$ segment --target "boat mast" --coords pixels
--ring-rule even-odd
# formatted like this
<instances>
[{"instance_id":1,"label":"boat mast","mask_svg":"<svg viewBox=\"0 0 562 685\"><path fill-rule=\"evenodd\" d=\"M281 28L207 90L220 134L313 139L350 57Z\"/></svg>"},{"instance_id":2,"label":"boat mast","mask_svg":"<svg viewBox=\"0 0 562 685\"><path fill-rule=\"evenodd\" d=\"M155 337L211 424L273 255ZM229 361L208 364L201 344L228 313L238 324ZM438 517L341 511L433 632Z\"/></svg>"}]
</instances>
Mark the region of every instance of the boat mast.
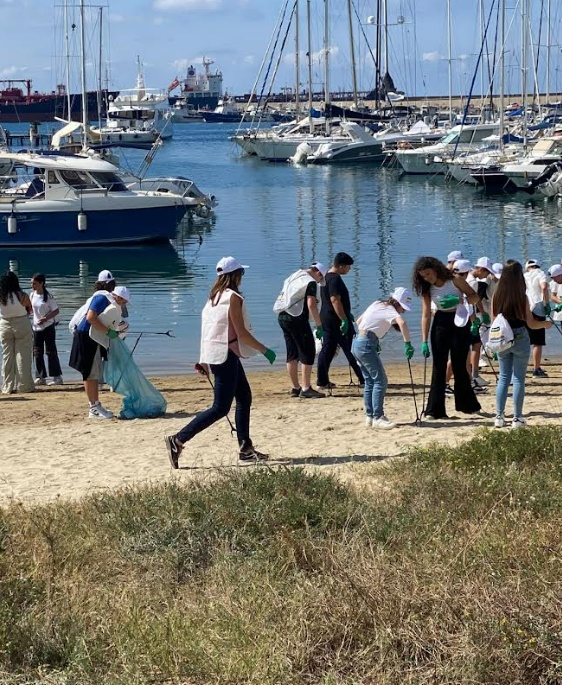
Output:
<instances>
[{"instance_id":1,"label":"boat mast","mask_svg":"<svg viewBox=\"0 0 562 685\"><path fill-rule=\"evenodd\" d=\"M380 66L381 64L381 0L377 0L376 13L376 38L375 55L376 59L375 72L375 82L376 96L375 107L378 111L380 108L380 91L382 83L381 70Z\"/></svg>"},{"instance_id":2,"label":"boat mast","mask_svg":"<svg viewBox=\"0 0 562 685\"><path fill-rule=\"evenodd\" d=\"M297 117L300 115L300 94L299 90L300 82L300 32L299 9L299 0L296 0L295 13L295 113Z\"/></svg>"},{"instance_id":3,"label":"boat mast","mask_svg":"<svg viewBox=\"0 0 562 685\"><path fill-rule=\"evenodd\" d=\"M523 147L526 152L527 146L527 108L528 104L527 83L527 63L528 59L527 50L527 12L528 8L527 4L527 0L521 0L521 22L522 56L521 60L522 68L521 80L522 90L523 116Z\"/></svg>"},{"instance_id":4,"label":"boat mast","mask_svg":"<svg viewBox=\"0 0 562 685\"><path fill-rule=\"evenodd\" d=\"M68 19L68 13L69 9L68 4L68 0L64 0L64 20L65 42L65 48L66 52L65 56L66 88L67 114L67 118L70 123L71 120L71 107L70 64L70 53L68 27L69 22Z\"/></svg>"},{"instance_id":5,"label":"boat mast","mask_svg":"<svg viewBox=\"0 0 562 685\"><path fill-rule=\"evenodd\" d=\"M308 98L309 120L309 130L312 134L314 130L312 119L313 100L312 85L312 49L311 26L311 0L307 0L307 41L308 81Z\"/></svg>"},{"instance_id":6,"label":"boat mast","mask_svg":"<svg viewBox=\"0 0 562 685\"><path fill-rule=\"evenodd\" d=\"M99 8L99 48L98 81L97 103L98 123L100 130L102 126L102 45L103 35L102 28L103 8L101 5Z\"/></svg>"},{"instance_id":7,"label":"boat mast","mask_svg":"<svg viewBox=\"0 0 562 685\"><path fill-rule=\"evenodd\" d=\"M349 35L350 41L350 52L352 72L353 100L356 109L358 105L358 98L357 75L356 67L355 48L353 25L352 0L347 0L348 10Z\"/></svg>"},{"instance_id":8,"label":"boat mast","mask_svg":"<svg viewBox=\"0 0 562 685\"><path fill-rule=\"evenodd\" d=\"M506 0L502 0L501 7L500 43L500 98L499 102L500 112L499 124L500 132L500 148L503 152L504 144L505 112L504 96L505 92L505 26L506 4Z\"/></svg>"},{"instance_id":9,"label":"boat mast","mask_svg":"<svg viewBox=\"0 0 562 685\"><path fill-rule=\"evenodd\" d=\"M448 64L449 98L449 122L451 126L453 122L452 99L452 29L451 6L451 0L447 0L447 14L448 36Z\"/></svg>"},{"instance_id":10,"label":"boat mast","mask_svg":"<svg viewBox=\"0 0 562 685\"><path fill-rule=\"evenodd\" d=\"M83 135L83 150L85 150L87 146L88 106L86 84L86 68L85 45L85 28L84 5L84 0L80 0L80 11L81 33L81 77L82 99L82 113Z\"/></svg>"},{"instance_id":11,"label":"boat mast","mask_svg":"<svg viewBox=\"0 0 562 685\"><path fill-rule=\"evenodd\" d=\"M547 38L546 61L546 104L548 104L550 99L550 73L551 31L551 0L547 0Z\"/></svg>"},{"instance_id":12,"label":"boat mast","mask_svg":"<svg viewBox=\"0 0 562 685\"><path fill-rule=\"evenodd\" d=\"M330 74L330 62L329 58L330 50L330 21L329 13L330 5L329 0L325 0L324 29L324 52L325 64L324 77L325 85L324 89L325 113L329 110L330 102L330 82L329 78ZM329 117L325 116L325 130L328 135L330 132L330 126Z\"/></svg>"}]
</instances>

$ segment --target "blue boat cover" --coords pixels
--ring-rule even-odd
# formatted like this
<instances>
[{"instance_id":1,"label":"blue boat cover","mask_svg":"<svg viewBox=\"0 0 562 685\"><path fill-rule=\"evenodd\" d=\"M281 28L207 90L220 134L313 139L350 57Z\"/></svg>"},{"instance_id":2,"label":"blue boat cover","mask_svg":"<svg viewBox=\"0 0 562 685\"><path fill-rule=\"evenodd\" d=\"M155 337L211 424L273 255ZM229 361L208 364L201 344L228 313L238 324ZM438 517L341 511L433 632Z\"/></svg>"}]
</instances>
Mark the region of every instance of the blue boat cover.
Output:
<instances>
[{"instance_id":1,"label":"blue boat cover","mask_svg":"<svg viewBox=\"0 0 562 685\"><path fill-rule=\"evenodd\" d=\"M123 419L146 418L154 418L162 415L166 412L167 403L164 397L148 380L137 365L129 348L123 340L116 338L110 344L107 361L104 371L104 381L113 388L114 392L123 395L123 402L119 417Z\"/></svg>"}]
</instances>

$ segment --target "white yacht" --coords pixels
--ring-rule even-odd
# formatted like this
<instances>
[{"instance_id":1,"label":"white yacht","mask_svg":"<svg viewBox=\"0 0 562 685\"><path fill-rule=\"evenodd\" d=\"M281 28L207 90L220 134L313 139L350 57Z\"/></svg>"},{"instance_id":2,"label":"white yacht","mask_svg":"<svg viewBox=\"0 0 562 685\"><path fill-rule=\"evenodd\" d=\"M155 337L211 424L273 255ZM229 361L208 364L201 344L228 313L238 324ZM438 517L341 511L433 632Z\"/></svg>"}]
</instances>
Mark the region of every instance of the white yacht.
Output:
<instances>
[{"instance_id":1,"label":"white yacht","mask_svg":"<svg viewBox=\"0 0 562 685\"><path fill-rule=\"evenodd\" d=\"M544 172L548 166L560 160L562 156L562 136L549 136L538 140L533 146L527 155L514 162L507 164L502 167L503 174L518 188L527 189L530 182L534 180Z\"/></svg>"},{"instance_id":2,"label":"white yacht","mask_svg":"<svg viewBox=\"0 0 562 685\"><path fill-rule=\"evenodd\" d=\"M459 125L455 126L441 140L434 144L413 149L397 149L393 154L406 174L444 174L448 168L442 163L444 157L448 157L465 152L476 152L481 146L484 139L498 131L498 124Z\"/></svg>"},{"instance_id":3,"label":"white yacht","mask_svg":"<svg viewBox=\"0 0 562 685\"><path fill-rule=\"evenodd\" d=\"M376 162L384 160L386 154L383 149L383 142L375 137L362 126L355 122L342 121L340 127L343 134L348 136L348 141L342 140L321 143L315 151L307 155L306 162L313 164L354 163Z\"/></svg>"}]
</instances>

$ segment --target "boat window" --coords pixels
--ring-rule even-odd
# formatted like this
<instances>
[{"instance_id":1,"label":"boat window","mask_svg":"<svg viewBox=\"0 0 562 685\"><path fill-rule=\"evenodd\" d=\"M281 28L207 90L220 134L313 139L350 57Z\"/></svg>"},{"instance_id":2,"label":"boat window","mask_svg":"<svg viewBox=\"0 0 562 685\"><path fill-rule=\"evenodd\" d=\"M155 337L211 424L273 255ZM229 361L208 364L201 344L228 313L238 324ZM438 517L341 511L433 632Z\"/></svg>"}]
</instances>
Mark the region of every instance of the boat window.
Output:
<instances>
[{"instance_id":1,"label":"boat window","mask_svg":"<svg viewBox=\"0 0 562 685\"><path fill-rule=\"evenodd\" d=\"M121 179L115 174L111 172L91 172L91 176L100 187L104 188L110 192L122 192L127 190Z\"/></svg>"},{"instance_id":2,"label":"boat window","mask_svg":"<svg viewBox=\"0 0 562 685\"><path fill-rule=\"evenodd\" d=\"M458 132L451 132L445 136L439 141L440 143L449 144L453 142L458 138L459 134Z\"/></svg>"},{"instance_id":3,"label":"boat window","mask_svg":"<svg viewBox=\"0 0 562 685\"><path fill-rule=\"evenodd\" d=\"M95 188L95 186L87 173L71 170L61 170L60 175L63 181L72 187L78 189L82 189Z\"/></svg>"},{"instance_id":4,"label":"boat window","mask_svg":"<svg viewBox=\"0 0 562 685\"><path fill-rule=\"evenodd\" d=\"M50 185L59 184L60 182L54 170L49 170L47 173L47 183Z\"/></svg>"}]
</instances>

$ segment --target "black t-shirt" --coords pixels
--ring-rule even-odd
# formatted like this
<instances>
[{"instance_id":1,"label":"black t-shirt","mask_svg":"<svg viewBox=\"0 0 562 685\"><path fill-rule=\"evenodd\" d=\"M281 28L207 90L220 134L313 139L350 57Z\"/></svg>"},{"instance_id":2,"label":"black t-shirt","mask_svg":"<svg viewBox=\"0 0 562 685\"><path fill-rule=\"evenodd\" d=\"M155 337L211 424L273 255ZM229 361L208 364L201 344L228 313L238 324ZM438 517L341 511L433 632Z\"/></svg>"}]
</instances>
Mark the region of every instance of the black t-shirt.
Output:
<instances>
[{"instance_id":1,"label":"black t-shirt","mask_svg":"<svg viewBox=\"0 0 562 685\"><path fill-rule=\"evenodd\" d=\"M301 314L295 317L291 315L286 312L281 312L278 317L281 320L291 321L308 322L309 318L308 297L312 296L316 298L317 292L317 282L313 280L308 284L304 296L304 301L303 310Z\"/></svg>"},{"instance_id":2,"label":"black t-shirt","mask_svg":"<svg viewBox=\"0 0 562 685\"><path fill-rule=\"evenodd\" d=\"M341 320L335 311L331 299L332 295L341 297L341 303L347 318L350 319L351 315L350 297L349 292L342 278L339 274L328 272L325 277L325 286L321 288L321 321L324 326L332 324L339 324Z\"/></svg>"}]
</instances>

